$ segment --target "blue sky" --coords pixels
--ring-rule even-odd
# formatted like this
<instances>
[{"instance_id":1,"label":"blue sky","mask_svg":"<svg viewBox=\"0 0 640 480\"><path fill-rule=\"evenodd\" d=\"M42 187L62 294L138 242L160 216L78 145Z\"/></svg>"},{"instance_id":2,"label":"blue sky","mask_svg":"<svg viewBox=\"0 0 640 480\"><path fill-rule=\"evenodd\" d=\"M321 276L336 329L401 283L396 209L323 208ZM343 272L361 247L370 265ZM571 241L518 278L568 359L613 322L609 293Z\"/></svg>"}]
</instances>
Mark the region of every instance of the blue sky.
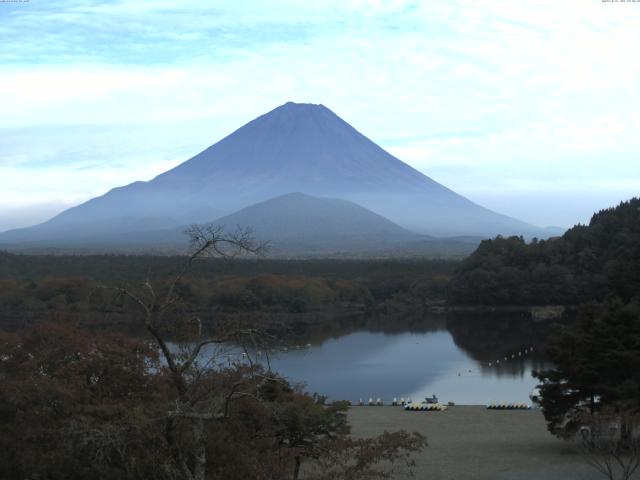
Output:
<instances>
[{"instance_id":1,"label":"blue sky","mask_svg":"<svg viewBox=\"0 0 640 480\"><path fill-rule=\"evenodd\" d=\"M592 211L640 193L640 3L614 3L597 0L512 1L508 0L338 1L260 1L127 0L104 2L81 0L0 2L0 230L40 221L64 208L136 180L147 180L193 155L255 117L287 101L323 103L387 150L441 183L492 209L541 225L567 226L588 220Z\"/></svg>"}]
</instances>

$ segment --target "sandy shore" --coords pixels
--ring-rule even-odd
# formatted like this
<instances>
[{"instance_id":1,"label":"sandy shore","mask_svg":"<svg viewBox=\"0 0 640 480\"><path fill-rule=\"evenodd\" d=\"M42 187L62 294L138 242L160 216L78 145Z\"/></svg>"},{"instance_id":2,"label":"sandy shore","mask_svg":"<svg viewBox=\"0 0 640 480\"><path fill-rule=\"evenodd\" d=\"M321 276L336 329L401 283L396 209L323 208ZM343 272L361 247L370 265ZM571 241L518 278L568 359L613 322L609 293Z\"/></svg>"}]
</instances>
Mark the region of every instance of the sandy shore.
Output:
<instances>
[{"instance_id":1,"label":"sandy shore","mask_svg":"<svg viewBox=\"0 0 640 480\"><path fill-rule=\"evenodd\" d=\"M510 410L502 411L488 410L480 406L454 406L443 412L408 412L399 407L365 407L351 407L348 416L355 436L373 436L383 432L402 429L419 432L427 437L429 446L416 456L415 478L431 480L593 480L604 478L589 466L571 444L557 439L548 433L542 413L538 410Z\"/></svg>"}]
</instances>

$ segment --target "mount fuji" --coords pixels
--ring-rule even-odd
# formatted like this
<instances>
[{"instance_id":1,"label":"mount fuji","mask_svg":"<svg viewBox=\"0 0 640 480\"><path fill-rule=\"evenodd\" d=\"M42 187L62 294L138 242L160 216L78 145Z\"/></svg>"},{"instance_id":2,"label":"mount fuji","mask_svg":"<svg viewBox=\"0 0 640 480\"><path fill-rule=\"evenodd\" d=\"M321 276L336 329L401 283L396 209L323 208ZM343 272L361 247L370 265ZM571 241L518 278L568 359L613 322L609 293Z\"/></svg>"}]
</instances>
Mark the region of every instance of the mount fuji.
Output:
<instances>
[{"instance_id":1,"label":"mount fuji","mask_svg":"<svg viewBox=\"0 0 640 480\"><path fill-rule=\"evenodd\" d=\"M208 222L269 199L296 192L323 198L343 199L363 207L412 232L438 237L511 235L546 236L543 229L492 211L474 203L421 173L384 150L323 105L293 103L289 102L253 120L190 159L147 182L141 181L117 188L66 211L41 224L0 234L0 244L33 243L52 245L65 244L125 233L160 231L194 223Z\"/></svg>"}]
</instances>

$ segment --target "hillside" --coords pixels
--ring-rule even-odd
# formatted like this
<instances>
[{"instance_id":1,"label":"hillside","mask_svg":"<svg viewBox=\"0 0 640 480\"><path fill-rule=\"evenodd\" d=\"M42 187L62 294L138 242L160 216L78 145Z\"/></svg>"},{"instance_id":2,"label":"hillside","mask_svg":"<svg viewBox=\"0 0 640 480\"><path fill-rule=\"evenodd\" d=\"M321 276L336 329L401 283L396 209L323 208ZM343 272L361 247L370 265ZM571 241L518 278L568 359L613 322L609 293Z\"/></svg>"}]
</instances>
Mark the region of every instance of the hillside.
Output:
<instances>
[{"instance_id":1,"label":"hillside","mask_svg":"<svg viewBox=\"0 0 640 480\"><path fill-rule=\"evenodd\" d=\"M370 238L373 242L377 238L383 240L403 240L419 238L416 234L402 228L385 218L352 202L339 199L321 198L299 193L291 193L274 198L243 209L233 214L218 219L214 223L230 228L238 225L252 228L257 237L274 241L296 239L333 238Z\"/></svg>"},{"instance_id":2,"label":"hillside","mask_svg":"<svg viewBox=\"0 0 640 480\"><path fill-rule=\"evenodd\" d=\"M592 301L600 301L614 297L626 302L635 297L640 297L640 198L634 198L615 207L602 210L593 215L589 225L578 225L569 230L561 237L527 243L521 237L499 238L483 241L475 252L461 264L451 284L451 296L454 303L481 304L574 304Z\"/></svg>"}]
</instances>

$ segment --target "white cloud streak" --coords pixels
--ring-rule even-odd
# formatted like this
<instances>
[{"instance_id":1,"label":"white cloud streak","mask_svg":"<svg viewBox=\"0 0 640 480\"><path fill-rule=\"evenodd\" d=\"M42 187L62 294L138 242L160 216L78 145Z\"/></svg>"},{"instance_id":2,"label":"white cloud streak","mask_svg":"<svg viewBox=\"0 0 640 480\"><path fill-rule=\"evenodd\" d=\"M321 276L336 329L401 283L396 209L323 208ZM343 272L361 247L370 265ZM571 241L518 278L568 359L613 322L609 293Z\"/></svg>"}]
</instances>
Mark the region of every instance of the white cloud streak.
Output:
<instances>
[{"instance_id":1,"label":"white cloud streak","mask_svg":"<svg viewBox=\"0 0 640 480\"><path fill-rule=\"evenodd\" d=\"M617 4L586 0L521 2L501 1L408 2L404 1L243 2L181 2L129 0L111 3L63 2L59 10L44 10L40 5L15 13L0 29L0 38L7 46L0 68L0 162L0 204L18 205L44 201L75 202L137 179L144 179L204 148L250 119L288 100L323 103L403 160L471 198L498 191L508 195L568 192L588 196L595 190L626 195L635 189L640 193L640 164L637 160L640 138L640 62L632 61L640 55L640 4ZM31 132L36 126L61 132L56 138L42 134L5 141L18 131ZM30 27L23 44L15 43L17 29ZM53 21L67 26L66 34L50 30ZM35 170L48 182L28 181ZM80 134L77 125L93 126ZM112 48L104 48L105 40L112 40Z\"/></svg>"}]
</instances>

